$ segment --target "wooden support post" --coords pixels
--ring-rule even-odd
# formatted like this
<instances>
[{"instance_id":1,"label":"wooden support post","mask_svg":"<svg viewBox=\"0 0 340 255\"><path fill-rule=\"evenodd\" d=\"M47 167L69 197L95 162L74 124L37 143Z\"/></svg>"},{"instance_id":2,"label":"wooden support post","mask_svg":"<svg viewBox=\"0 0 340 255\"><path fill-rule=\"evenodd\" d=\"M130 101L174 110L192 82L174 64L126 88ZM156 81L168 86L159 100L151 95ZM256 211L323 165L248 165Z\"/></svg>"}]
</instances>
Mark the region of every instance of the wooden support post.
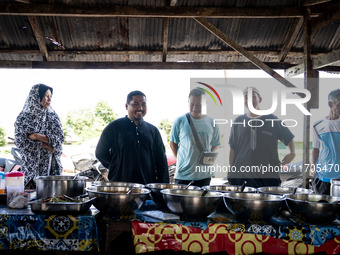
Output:
<instances>
[{"instance_id":1,"label":"wooden support post","mask_svg":"<svg viewBox=\"0 0 340 255\"><path fill-rule=\"evenodd\" d=\"M166 62L167 56L168 41L169 29L169 18L164 18L163 21L164 19L163 34L163 52L162 61L165 62Z\"/></svg>"},{"instance_id":2,"label":"wooden support post","mask_svg":"<svg viewBox=\"0 0 340 255\"><path fill-rule=\"evenodd\" d=\"M305 105L308 111L312 108L318 108L318 100L319 92L318 94L319 84L318 75L318 71L312 69L311 48L311 36L312 32L311 25L311 21L309 13L307 8L304 18L304 87L310 91L312 96L310 101ZM309 188L308 182L310 177L309 169L310 159L310 115L304 115L303 132L303 162L302 175L303 179L302 186L305 188Z\"/></svg>"}]
</instances>

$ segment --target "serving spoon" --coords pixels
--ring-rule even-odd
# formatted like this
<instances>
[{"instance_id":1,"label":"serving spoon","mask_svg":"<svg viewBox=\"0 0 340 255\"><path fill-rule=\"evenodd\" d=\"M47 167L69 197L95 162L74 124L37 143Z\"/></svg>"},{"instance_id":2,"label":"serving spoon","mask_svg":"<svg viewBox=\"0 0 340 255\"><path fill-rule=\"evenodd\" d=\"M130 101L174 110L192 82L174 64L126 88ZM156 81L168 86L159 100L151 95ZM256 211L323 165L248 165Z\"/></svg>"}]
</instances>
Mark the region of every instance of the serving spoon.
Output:
<instances>
[{"instance_id":1,"label":"serving spoon","mask_svg":"<svg viewBox=\"0 0 340 255\"><path fill-rule=\"evenodd\" d=\"M194 181L193 180L189 182L184 188L184 189L188 189L188 188Z\"/></svg>"},{"instance_id":2,"label":"serving spoon","mask_svg":"<svg viewBox=\"0 0 340 255\"><path fill-rule=\"evenodd\" d=\"M246 186L246 183L248 182L244 181L240 189L241 194L244 190Z\"/></svg>"}]
</instances>

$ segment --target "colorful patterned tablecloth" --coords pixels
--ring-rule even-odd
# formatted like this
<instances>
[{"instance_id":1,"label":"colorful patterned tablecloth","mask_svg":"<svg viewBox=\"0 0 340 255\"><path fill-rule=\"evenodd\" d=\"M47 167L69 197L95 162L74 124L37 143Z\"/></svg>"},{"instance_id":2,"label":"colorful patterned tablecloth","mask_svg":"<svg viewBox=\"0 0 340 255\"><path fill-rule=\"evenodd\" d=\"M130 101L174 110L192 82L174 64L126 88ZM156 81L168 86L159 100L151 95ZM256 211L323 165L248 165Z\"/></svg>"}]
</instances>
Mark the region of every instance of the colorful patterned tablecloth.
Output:
<instances>
[{"instance_id":1,"label":"colorful patterned tablecloth","mask_svg":"<svg viewBox=\"0 0 340 255\"><path fill-rule=\"evenodd\" d=\"M316 225L300 222L295 218L273 217L268 223L258 219L249 219L241 222L232 215L228 213L213 213L206 219L190 219L186 218L174 219L165 222L150 216L153 209L156 215L158 215L157 210L150 205L148 208L150 212L146 215L141 211L137 212L136 218L139 220L132 221L132 227L135 249L136 253L141 253L164 250L182 251L203 253L209 253L225 251L229 254L252 254L256 253L279 254L311 254L319 252L325 252L328 254L340 254L340 221L335 221L331 224L327 225Z\"/></svg>"},{"instance_id":2,"label":"colorful patterned tablecloth","mask_svg":"<svg viewBox=\"0 0 340 255\"><path fill-rule=\"evenodd\" d=\"M21 209L19 210L9 209L5 206L0 206L0 250L16 250L59 251L88 251L94 253L99 253L99 243L97 227L95 217L96 211L91 211L85 215L71 216L73 215L49 215L35 214L29 209Z\"/></svg>"},{"instance_id":3,"label":"colorful patterned tablecloth","mask_svg":"<svg viewBox=\"0 0 340 255\"><path fill-rule=\"evenodd\" d=\"M133 221L132 224L134 243L136 253L142 253L154 251L166 250L196 252L204 254L209 253L225 251L229 254L252 254L256 253L277 254L312 254L320 252L325 252L328 254L340 254L340 236L336 237L325 235L325 242L319 246L303 243L303 229L293 228L289 231L291 233L284 235L289 238L280 239L278 236L282 235L278 232L274 237L265 233L260 234L248 233L249 229L243 224L236 224L210 223L203 229L196 226L194 227L189 224L151 223L147 223L139 221ZM314 231L322 233L325 229L315 227ZM267 228L258 226L258 230ZM316 234L314 232L310 235Z\"/></svg>"}]
</instances>

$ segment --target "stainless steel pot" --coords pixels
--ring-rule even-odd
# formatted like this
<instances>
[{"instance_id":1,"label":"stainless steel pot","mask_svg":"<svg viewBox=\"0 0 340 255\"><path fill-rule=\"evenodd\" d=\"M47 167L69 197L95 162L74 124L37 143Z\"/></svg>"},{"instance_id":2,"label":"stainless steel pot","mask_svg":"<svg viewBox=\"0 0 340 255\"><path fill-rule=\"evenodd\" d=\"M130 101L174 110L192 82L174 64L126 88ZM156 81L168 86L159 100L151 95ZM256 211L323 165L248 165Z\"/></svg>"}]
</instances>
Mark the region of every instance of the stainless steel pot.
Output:
<instances>
[{"instance_id":1,"label":"stainless steel pot","mask_svg":"<svg viewBox=\"0 0 340 255\"><path fill-rule=\"evenodd\" d=\"M331 179L331 187L330 194L331 196L340 197L340 179L338 178L336 179Z\"/></svg>"},{"instance_id":2,"label":"stainless steel pot","mask_svg":"<svg viewBox=\"0 0 340 255\"><path fill-rule=\"evenodd\" d=\"M287 195L286 202L288 207L292 215L297 217L302 221L315 224L331 224L334 220L338 219L340 210L339 198L337 197L327 195L305 194L297 194L293 195Z\"/></svg>"},{"instance_id":3,"label":"stainless steel pot","mask_svg":"<svg viewBox=\"0 0 340 255\"><path fill-rule=\"evenodd\" d=\"M73 176L39 176L36 180L36 185L37 199L58 196L65 195L72 196L70 197L81 195L85 193L86 179L88 177L78 176L75 180Z\"/></svg>"}]
</instances>

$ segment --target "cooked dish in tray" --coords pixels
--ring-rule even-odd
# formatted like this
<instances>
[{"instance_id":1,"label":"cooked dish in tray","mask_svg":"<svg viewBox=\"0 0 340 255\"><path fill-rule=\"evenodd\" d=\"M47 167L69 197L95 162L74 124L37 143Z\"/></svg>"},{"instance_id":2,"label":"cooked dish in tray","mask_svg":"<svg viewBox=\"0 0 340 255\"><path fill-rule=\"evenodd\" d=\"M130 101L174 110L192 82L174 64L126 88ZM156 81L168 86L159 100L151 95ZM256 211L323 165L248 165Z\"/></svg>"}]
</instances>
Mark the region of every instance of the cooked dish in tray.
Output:
<instances>
[{"instance_id":1,"label":"cooked dish in tray","mask_svg":"<svg viewBox=\"0 0 340 255\"><path fill-rule=\"evenodd\" d=\"M55 197L44 198L46 199L42 199L40 200L44 203L79 203L83 202L80 198L71 200L71 199L64 196L53 196Z\"/></svg>"},{"instance_id":2,"label":"cooked dish in tray","mask_svg":"<svg viewBox=\"0 0 340 255\"><path fill-rule=\"evenodd\" d=\"M90 208L93 202L96 198L92 198L86 197L78 198L74 201L71 200L64 197L58 197L60 196L56 197L40 199L36 200L29 203L31 206L31 210L35 213L41 213L45 214L47 213L66 214L83 213L87 212Z\"/></svg>"}]
</instances>

